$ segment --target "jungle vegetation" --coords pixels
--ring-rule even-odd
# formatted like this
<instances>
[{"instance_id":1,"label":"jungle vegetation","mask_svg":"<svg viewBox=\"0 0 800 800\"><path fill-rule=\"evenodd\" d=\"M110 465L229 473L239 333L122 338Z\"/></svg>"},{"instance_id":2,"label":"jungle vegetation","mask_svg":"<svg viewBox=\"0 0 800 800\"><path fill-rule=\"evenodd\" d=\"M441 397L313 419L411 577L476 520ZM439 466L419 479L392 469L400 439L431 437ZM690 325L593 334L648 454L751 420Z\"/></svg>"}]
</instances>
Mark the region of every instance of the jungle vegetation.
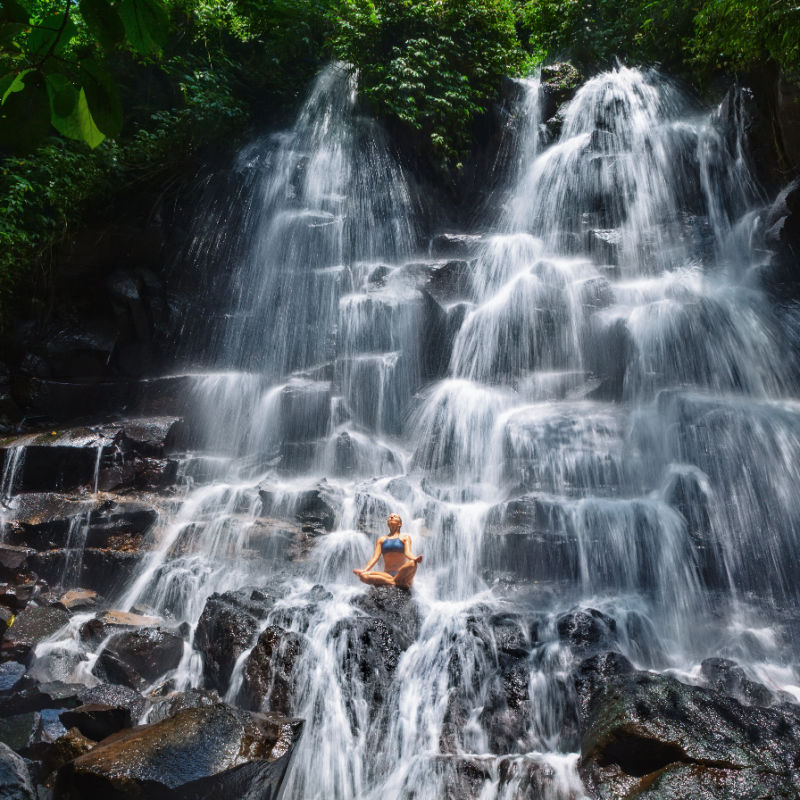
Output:
<instances>
[{"instance_id":1,"label":"jungle vegetation","mask_svg":"<svg viewBox=\"0 0 800 800\"><path fill-rule=\"evenodd\" d=\"M36 259L79 221L85 208L136 183L173 170L202 147L231 145L251 128L289 115L320 64L336 57L358 69L361 94L376 112L409 129L444 169L457 172L471 144L475 122L497 96L503 77L524 74L541 62L570 59L588 72L620 59L629 63L657 63L700 86L718 71L781 70L790 77L800 75L800 8L795 0L1 0L0 25L0 328L13 308L13 296L30 280Z\"/></svg>"}]
</instances>

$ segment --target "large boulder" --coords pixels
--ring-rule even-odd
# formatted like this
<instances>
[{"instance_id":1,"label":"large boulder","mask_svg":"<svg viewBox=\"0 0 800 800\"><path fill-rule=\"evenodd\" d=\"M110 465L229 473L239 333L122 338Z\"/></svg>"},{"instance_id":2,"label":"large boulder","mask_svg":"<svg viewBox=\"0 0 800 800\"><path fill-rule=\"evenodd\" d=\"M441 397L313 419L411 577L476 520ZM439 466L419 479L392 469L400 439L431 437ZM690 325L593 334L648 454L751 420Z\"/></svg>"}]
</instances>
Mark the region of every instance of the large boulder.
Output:
<instances>
[{"instance_id":1,"label":"large boulder","mask_svg":"<svg viewBox=\"0 0 800 800\"><path fill-rule=\"evenodd\" d=\"M50 637L69 622L70 616L66 610L57 606L30 606L23 610L15 617L13 625L4 633L0 647L0 656L4 660L14 660L29 664L34 649L39 642Z\"/></svg>"},{"instance_id":2,"label":"large boulder","mask_svg":"<svg viewBox=\"0 0 800 800\"><path fill-rule=\"evenodd\" d=\"M302 729L302 721L273 716L248 713L220 703L210 707L183 709L173 716L155 724L115 734L63 767L59 772L55 790L55 798L103 797L108 800L157 799L184 800L204 798L234 797L240 800L275 800L287 769L292 749Z\"/></svg>"},{"instance_id":3,"label":"large boulder","mask_svg":"<svg viewBox=\"0 0 800 800\"><path fill-rule=\"evenodd\" d=\"M240 702L247 708L258 710L265 708L278 713L287 714L291 711L295 685L294 668L303 648L303 638L298 634L288 631L276 625L270 625L260 634L256 643L244 664L242 689L240 695Z\"/></svg>"},{"instance_id":4,"label":"large boulder","mask_svg":"<svg viewBox=\"0 0 800 800\"><path fill-rule=\"evenodd\" d=\"M253 588L220 594L213 594L208 598L195 632L194 646L201 653L203 660L203 673L207 686L223 693L227 690L233 668L239 656L253 645L254 640L276 599L276 595L271 592Z\"/></svg>"},{"instance_id":5,"label":"large boulder","mask_svg":"<svg viewBox=\"0 0 800 800\"><path fill-rule=\"evenodd\" d=\"M181 636L158 627L150 627L116 634L108 642L97 660L93 672L108 679L113 683L117 683L141 690L169 671L177 667L183 655L184 642Z\"/></svg>"},{"instance_id":6,"label":"large boulder","mask_svg":"<svg viewBox=\"0 0 800 800\"><path fill-rule=\"evenodd\" d=\"M730 800L741 798L796 798L796 788L800 783L800 765L796 759L800 746L800 707L789 705L766 708L747 706L709 689L683 684L671 676L634 670L629 663L615 654L601 654L581 664L576 679L582 735L580 773L591 795L597 799L657 798L661 800L677 800L685 797Z\"/></svg>"},{"instance_id":7,"label":"large boulder","mask_svg":"<svg viewBox=\"0 0 800 800\"><path fill-rule=\"evenodd\" d=\"M102 683L95 686L83 689L78 695L79 703L84 704L98 703L117 708L128 710L132 724L137 724L145 712L148 704L144 697L129 687L106 683Z\"/></svg>"},{"instance_id":8,"label":"large boulder","mask_svg":"<svg viewBox=\"0 0 800 800\"><path fill-rule=\"evenodd\" d=\"M62 712L59 717L62 724L68 729L75 728L84 736L95 741L99 741L123 728L130 727L132 723L130 709L125 707L113 706L97 702L84 704L73 709Z\"/></svg>"},{"instance_id":9,"label":"large boulder","mask_svg":"<svg viewBox=\"0 0 800 800\"><path fill-rule=\"evenodd\" d=\"M37 796L25 761L6 745L0 742L0 799L5 800L36 800Z\"/></svg>"}]
</instances>

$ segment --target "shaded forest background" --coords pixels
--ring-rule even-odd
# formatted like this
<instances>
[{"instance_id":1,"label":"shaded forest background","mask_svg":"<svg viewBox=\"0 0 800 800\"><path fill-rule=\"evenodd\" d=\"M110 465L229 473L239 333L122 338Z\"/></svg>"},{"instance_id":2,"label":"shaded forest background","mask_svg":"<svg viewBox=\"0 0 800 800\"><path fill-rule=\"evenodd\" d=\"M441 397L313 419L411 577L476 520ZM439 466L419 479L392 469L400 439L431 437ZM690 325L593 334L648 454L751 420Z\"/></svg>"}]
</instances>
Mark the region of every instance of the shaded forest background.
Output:
<instances>
[{"instance_id":1,"label":"shaded forest background","mask_svg":"<svg viewBox=\"0 0 800 800\"><path fill-rule=\"evenodd\" d=\"M620 60L630 64L655 64L706 93L718 82L742 74L762 80L800 81L800 6L784 0L265 0L2 0L0 28L0 333L45 307L53 277L50 250L111 199L143 187L163 187L193 164L230 150L254 131L289 120L319 64L336 57L358 68L362 98L412 140L430 167L455 181L469 157L481 119L500 93L504 76L526 75L539 64L568 59L586 74Z\"/></svg>"}]
</instances>

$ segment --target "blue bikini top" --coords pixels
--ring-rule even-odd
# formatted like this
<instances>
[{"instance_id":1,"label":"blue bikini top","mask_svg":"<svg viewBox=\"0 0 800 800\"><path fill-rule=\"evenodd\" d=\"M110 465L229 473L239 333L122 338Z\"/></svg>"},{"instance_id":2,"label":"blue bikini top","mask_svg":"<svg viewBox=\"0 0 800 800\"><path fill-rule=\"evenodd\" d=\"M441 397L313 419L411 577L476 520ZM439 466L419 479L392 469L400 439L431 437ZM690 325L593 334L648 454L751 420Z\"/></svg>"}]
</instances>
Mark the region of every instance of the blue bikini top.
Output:
<instances>
[{"instance_id":1,"label":"blue bikini top","mask_svg":"<svg viewBox=\"0 0 800 800\"><path fill-rule=\"evenodd\" d=\"M383 542L382 547L382 554L388 551L395 552L404 552L405 547L403 542L402 542L399 537L395 539L388 538Z\"/></svg>"}]
</instances>

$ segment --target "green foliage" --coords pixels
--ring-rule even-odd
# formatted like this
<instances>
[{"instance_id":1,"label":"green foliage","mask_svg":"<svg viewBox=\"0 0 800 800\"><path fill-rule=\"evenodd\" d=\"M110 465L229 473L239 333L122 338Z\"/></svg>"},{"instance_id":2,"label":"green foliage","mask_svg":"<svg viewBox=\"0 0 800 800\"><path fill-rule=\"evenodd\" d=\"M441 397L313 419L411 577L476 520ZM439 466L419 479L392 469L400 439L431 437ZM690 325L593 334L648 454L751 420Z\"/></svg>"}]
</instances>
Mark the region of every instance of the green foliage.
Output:
<instances>
[{"instance_id":1,"label":"green foliage","mask_svg":"<svg viewBox=\"0 0 800 800\"><path fill-rule=\"evenodd\" d=\"M116 83L107 68L106 60L116 46L125 45L142 57L159 56L167 38L170 20L163 0L63 0L63 8L53 12L52 3L32 2L28 5L14 0L4 4L0 25L0 66L5 74L2 85L9 84L14 96L5 92L0 105L0 145L16 152L30 150L43 140L52 126L63 135L86 143L92 148L98 146L105 136L116 138L122 131L122 108Z\"/></svg>"},{"instance_id":2,"label":"green foliage","mask_svg":"<svg viewBox=\"0 0 800 800\"><path fill-rule=\"evenodd\" d=\"M800 6L792 0L610 0L525 0L517 4L517 22L521 37L537 60L569 57L585 65L598 65L618 57L624 60L665 64L697 78L714 69L744 70L756 68L769 61L790 72L800 70Z\"/></svg>"},{"instance_id":3,"label":"green foliage","mask_svg":"<svg viewBox=\"0 0 800 800\"><path fill-rule=\"evenodd\" d=\"M695 18L695 34L687 46L696 63L707 67L740 70L771 60L788 72L800 72L800 6L793 0L718 0L702 4Z\"/></svg>"},{"instance_id":4,"label":"green foliage","mask_svg":"<svg viewBox=\"0 0 800 800\"><path fill-rule=\"evenodd\" d=\"M372 102L378 111L391 115L428 136L434 148L443 159L455 165L468 148L472 121L485 111L490 101L496 96L503 76L517 74L526 66L527 58L520 46L515 29L513 8L509 0L462 0L458 3L439 0L348 0L343 4L335 45L339 57L358 67L360 92Z\"/></svg>"}]
</instances>

